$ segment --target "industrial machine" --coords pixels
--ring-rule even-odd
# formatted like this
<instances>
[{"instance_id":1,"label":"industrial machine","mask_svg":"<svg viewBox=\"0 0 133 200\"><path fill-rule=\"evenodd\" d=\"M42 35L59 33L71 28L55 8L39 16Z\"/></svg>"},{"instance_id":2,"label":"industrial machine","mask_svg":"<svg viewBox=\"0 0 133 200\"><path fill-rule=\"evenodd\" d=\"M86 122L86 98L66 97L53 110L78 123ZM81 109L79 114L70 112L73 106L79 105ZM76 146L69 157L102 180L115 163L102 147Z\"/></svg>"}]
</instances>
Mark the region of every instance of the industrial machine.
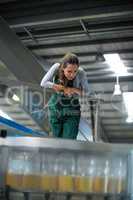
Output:
<instances>
[{"instance_id":1,"label":"industrial machine","mask_svg":"<svg viewBox=\"0 0 133 200\"><path fill-rule=\"evenodd\" d=\"M128 200L132 200L133 174L133 169L132 167L133 163L132 146L133 145L100 143L92 143L80 141L65 140L61 139L26 137L21 137L15 138L9 137L4 139L0 138L0 189L1 199L12 200L22 199L26 200L59 199L91 199Z\"/></svg>"}]
</instances>

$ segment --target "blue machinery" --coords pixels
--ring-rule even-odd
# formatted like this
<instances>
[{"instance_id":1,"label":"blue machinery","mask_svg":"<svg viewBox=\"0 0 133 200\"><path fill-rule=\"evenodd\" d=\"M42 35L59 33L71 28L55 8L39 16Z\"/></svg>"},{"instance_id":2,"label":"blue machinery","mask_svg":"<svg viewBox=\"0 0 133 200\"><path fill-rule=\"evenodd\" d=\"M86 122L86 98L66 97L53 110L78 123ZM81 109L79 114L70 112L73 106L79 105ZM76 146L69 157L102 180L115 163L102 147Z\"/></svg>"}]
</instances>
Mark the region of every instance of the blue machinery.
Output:
<instances>
[{"instance_id":1,"label":"blue machinery","mask_svg":"<svg viewBox=\"0 0 133 200\"><path fill-rule=\"evenodd\" d=\"M43 137L47 135L44 131L44 133L42 133L35 131L32 129L25 127L25 126L15 122L15 121L10 120L6 118L0 116L0 123L4 124L5 125L13 128L19 131L21 131L24 133L22 135L24 136L29 135L34 136Z\"/></svg>"}]
</instances>

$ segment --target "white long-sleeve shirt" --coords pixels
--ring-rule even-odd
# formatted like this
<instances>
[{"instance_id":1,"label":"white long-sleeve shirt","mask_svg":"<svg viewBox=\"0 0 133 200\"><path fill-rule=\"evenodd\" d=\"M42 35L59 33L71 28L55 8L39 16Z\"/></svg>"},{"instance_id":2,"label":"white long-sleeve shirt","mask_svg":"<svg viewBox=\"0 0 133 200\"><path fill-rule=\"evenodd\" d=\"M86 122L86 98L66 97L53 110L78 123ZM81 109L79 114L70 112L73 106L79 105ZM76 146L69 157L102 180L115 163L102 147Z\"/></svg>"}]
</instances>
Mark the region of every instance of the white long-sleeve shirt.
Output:
<instances>
[{"instance_id":1,"label":"white long-sleeve shirt","mask_svg":"<svg viewBox=\"0 0 133 200\"><path fill-rule=\"evenodd\" d=\"M85 93L89 93L90 91L90 85L88 83L87 76L86 78L85 71L80 67L79 66L78 71L75 78L73 82L73 87L83 90ZM54 84L53 79L57 72L59 68L60 64L61 63L55 63L44 76L40 84L42 87L47 88L52 88Z\"/></svg>"}]
</instances>

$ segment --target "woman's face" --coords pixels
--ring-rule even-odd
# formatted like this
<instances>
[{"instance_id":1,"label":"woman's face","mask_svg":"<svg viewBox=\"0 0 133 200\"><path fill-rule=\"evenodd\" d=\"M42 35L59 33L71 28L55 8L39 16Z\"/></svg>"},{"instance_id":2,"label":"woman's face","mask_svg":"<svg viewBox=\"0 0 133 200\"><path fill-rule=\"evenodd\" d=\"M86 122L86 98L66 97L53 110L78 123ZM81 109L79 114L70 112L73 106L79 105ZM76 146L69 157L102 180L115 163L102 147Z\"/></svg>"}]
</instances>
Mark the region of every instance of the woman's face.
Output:
<instances>
[{"instance_id":1,"label":"woman's face","mask_svg":"<svg viewBox=\"0 0 133 200\"><path fill-rule=\"evenodd\" d=\"M67 66L68 67L64 68L64 73L65 77L69 80L73 80L76 76L78 70L78 66L75 64L67 64Z\"/></svg>"}]
</instances>

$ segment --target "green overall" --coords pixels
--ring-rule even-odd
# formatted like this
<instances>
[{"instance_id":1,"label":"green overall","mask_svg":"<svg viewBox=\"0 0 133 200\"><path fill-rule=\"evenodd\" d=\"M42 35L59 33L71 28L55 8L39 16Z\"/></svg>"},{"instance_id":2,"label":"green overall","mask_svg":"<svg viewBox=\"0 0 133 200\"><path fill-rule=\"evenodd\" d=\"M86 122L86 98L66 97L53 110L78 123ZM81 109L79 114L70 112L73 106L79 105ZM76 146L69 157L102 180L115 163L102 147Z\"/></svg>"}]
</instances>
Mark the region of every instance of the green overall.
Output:
<instances>
[{"instance_id":1,"label":"green overall","mask_svg":"<svg viewBox=\"0 0 133 200\"><path fill-rule=\"evenodd\" d=\"M49 103L49 120L51 127L52 132L55 137L65 138L70 139L76 139L78 133L78 129L80 117L80 106L79 101L77 96L70 96L72 97L67 96L60 92L56 93L54 93L51 97ZM73 84L71 80L71 84L67 85L72 88L72 84ZM56 84L60 82L57 80L54 81Z\"/></svg>"}]
</instances>

